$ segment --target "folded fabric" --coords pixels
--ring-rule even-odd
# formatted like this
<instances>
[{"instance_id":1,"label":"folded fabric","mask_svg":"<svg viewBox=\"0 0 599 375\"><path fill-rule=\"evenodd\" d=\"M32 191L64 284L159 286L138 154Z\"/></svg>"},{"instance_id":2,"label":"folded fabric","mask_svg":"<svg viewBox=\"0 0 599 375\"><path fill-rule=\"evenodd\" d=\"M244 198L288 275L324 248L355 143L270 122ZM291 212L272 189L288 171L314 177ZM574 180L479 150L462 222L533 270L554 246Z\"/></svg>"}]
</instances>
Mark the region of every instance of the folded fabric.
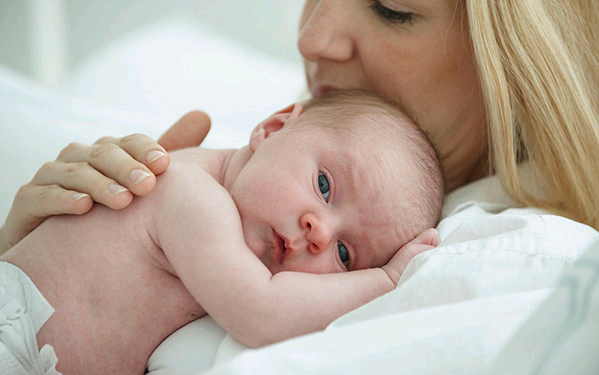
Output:
<instances>
[{"instance_id":1,"label":"folded fabric","mask_svg":"<svg viewBox=\"0 0 599 375\"><path fill-rule=\"evenodd\" d=\"M17 267L7 262L0 262L0 374L7 375L29 374L34 375L60 375L55 369L57 358L52 347L46 343L39 351L36 336L41 327L49 318L53 314L54 310L26 274Z\"/></svg>"}]
</instances>

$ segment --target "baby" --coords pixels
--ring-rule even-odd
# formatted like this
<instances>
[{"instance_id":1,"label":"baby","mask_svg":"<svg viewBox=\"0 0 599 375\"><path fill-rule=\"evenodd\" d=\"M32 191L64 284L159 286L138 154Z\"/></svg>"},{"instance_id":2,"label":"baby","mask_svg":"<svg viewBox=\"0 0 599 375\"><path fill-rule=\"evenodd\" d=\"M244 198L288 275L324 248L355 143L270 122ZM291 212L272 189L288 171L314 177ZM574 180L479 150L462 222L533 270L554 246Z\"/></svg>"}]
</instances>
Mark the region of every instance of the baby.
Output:
<instances>
[{"instance_id":1,"label":"baby","mask_svg":"<svg viewBox=\"0 0 599 375\"><path fill-rule=\"evenodd\" d=\"M64 374L143 374L149 354L172 332L207 313L229 333L249 346L259 346L325 328L332 320L395 288L403 271L412 257L437 245L439 241L435 227L440 214L443 190L437 155L420 129L391 104L366 92L337 92L303 105L297 103L271 116L256 126L246 147L236 150L188 149L172 153L171 166L157 181L154 192L118 212L97 204L87 215L51 217L0 258L0 361L28 373L51 374L55 369ZM15 371L7 365L0 373Z\"/></svg>"}]
</instances>

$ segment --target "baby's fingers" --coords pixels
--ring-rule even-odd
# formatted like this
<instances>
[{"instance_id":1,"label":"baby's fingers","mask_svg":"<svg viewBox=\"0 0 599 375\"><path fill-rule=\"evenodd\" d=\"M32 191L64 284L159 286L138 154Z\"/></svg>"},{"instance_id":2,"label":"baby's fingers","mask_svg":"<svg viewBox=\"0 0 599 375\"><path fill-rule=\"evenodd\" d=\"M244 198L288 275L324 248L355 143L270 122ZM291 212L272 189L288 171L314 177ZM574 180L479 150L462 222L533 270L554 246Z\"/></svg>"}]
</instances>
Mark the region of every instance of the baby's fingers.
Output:
<instances>
[{"instance_id":1,"label":"baby's fingers","mask_svg":"<svg viewBox=\"0 0 599 375\"><path fill-rule=\"evenodd\" d=\"M418 243L428 245L435 247L439 245L440 243L440 237L438 231L434 228L429 228L417 236L414 240L410 241L410 243Z\"/></svg>"},{"instance_id":2,"label":"baby's fingers","mask_svg":"<svg viewBox=\"0 0 599 375\"><path fill-rule=\"evenodd\" d=\"M422 253L433 249L440 244L440 240L438 230L431 228L424 231L399 249L398 251L387 264L382 267L387 273L391 280L397 285L400 277L411 260L416 256Z\"/></svg>"}]
</instances>

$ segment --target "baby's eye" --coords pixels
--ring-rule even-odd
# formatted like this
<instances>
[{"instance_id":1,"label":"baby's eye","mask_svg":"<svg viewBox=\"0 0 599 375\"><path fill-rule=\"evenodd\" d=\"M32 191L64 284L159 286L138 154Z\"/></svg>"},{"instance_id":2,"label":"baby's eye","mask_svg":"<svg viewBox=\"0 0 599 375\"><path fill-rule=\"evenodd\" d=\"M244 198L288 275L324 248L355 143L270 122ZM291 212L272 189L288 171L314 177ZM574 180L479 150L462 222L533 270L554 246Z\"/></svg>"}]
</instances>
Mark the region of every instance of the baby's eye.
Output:
<instances>
[{"instance_id":1,"label":"baby's eye","mask_svg":"<svg viewBox=\"0 0 599 375\"><path fill-rule=\"evenodd\" d=\"M329 182L326 176L321 172L319 172L318 180L318 184L319 190L323 196L323 197L326 200L324 201L328 201L330 194L330 189Z\"/></svg>"},{"instance_id":2,"label":"baby's eye","mask_svg":"<svg viewBox=\"0 0 599 375\"><path fill-rule=\"evenodd\" d=\"M347 249L346 246L341 243L342 242L337 241L337 246L340 259L346 268L347 269L349 269L349 254Z\"/></svg>"}]
</instances>

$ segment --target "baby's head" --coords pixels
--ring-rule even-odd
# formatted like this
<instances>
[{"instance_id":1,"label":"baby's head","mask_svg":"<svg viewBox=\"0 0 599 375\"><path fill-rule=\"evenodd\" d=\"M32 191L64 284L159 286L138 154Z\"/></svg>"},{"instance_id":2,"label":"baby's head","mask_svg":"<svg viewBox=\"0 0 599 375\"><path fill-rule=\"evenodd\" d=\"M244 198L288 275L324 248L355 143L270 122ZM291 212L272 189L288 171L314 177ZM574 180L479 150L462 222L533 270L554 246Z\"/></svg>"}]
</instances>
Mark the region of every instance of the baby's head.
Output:
<instances>
[{"instance_id":1,"label":"baby's head","mask_svg":"<svg viewBox=\"0 0 599 375\"><path fill-rule=\"evenodd\" d=\"M402 214L408 237L413 237L427 229L436 226L440 217L443 198L443 178L438 155L432 144L420 127L394 104L372 93L361 90L347 90L334 92L326 96L311 100L304 104L303 119L307 125L322 126L332 129L339 139L351 140L364 151L379 159L372 167L379 168L389 179L395 179L395 191L403 196ZM378 150L383 146L386 150Z\"/></svg>"},{"instance_id":2,"label":"baby's head","mask_svg":"<svg viewBox=\"0 0 599 375\"><path fill-rule=\"evenodd\" d=\"M257 126L252 134L249 147L253 154L239 175L231 190L241 216L244 233L247 243L273 273L286 270L326 273L380 266L386 263L399 248L423 231L436 225L440 215L443 193L442 177L436 152L422 131L392 103L366 92L353 90L336 92L300 105L294 105L272 116Z\"/></svg>"}]
</instances>

